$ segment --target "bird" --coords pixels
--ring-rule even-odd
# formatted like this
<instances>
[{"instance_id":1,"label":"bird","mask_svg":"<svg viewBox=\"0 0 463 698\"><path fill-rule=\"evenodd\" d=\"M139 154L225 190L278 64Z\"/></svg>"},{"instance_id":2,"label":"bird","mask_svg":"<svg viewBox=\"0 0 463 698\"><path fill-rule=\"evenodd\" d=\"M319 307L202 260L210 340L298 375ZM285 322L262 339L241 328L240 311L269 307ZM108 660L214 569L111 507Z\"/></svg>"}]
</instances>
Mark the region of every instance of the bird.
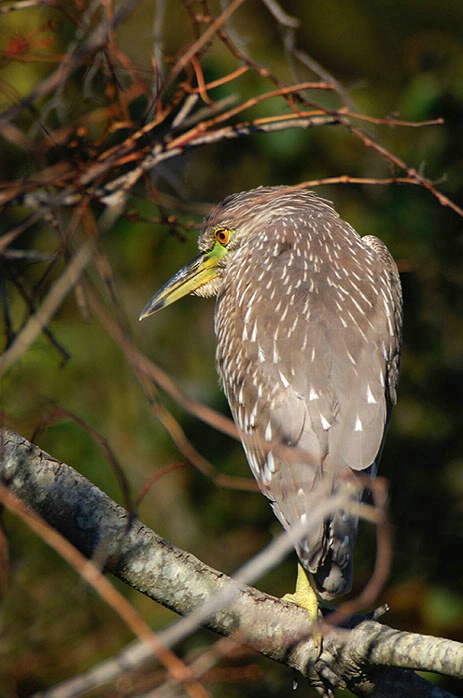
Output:
<instances>
[{"instance_id":1,"label":"bird","mask_svg":"<svg viewBox=\"0 0 463 698\"><path fill-rule=\"evenodd\" d=\"M198 240L199 254L171 278L146 305L140 315L141 321L188 294L215 298L216 367L251 470L280 523L289 533L302 524L303 532L293 542L300 563L296 591L289 599L306 607L316 621L316 606L351 591L354 553L359 517L358 506L376 473L393 407L397 400L402 328L402 293L398 268L386 245L374 235L361 236L337 212L331 203L308 189L285 186L262 186L228 196L204 218ZM321 516L310 518L321 501L335 500L340 504Z\"/></svg>"}]
</instances>

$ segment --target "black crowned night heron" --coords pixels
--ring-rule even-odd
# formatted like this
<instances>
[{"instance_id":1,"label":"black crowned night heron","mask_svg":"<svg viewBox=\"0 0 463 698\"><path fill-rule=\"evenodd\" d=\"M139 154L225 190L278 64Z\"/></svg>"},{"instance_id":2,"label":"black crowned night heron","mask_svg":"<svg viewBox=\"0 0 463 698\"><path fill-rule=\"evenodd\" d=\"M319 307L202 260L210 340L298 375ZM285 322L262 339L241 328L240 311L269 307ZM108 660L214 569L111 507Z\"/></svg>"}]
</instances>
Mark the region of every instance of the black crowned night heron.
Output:
<instances>
[{"instance_id":1,"label":"black crowned night heron","mask_svg":"<svg viewBox=\"0 0 463 698\"><path fill-rule=\"evenodd\" d=\"M308 522L323 497L344 495L346 503L310 524L304 537L293 541L302 567L311 574L317 594L327 601L351 589L353 547L357 536L358 514L355 510L369 477L374 476L393 405L396 401L402 322L401 291L398 269L386 246L375 236L362 237L338 215L330 203L311 192L284 187L262 187L230 196L214 208L204 222L199 239L200 254L168 281L141 312L141 320L190 292L203 297L216 295L215 320L218 371L253 474L285 530Z\"/></svg>"}]
</instances>

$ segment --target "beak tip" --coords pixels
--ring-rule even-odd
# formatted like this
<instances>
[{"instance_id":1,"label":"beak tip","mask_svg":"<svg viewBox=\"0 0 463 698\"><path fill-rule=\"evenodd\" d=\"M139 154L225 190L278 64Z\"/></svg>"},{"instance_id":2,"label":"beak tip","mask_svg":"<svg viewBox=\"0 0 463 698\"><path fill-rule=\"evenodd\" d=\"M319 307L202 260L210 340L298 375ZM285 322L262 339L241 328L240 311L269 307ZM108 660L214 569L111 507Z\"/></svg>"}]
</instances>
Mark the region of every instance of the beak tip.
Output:
<instances>
[{"instance_id":1,"label":"beak tip","mask_svg":"<svg viewBox=\"0 0 463 698\"><path fill-rule=\"evenodd\" d=\"M145 319L150 315L152 314L151 306L151 302L143 308L140 314L138 319L139 321L140 322Z\"/></svg>"},{"instance_id":2,"label":"beak tip","mask_svg":"<svg viewBox=\"0 0 463 698\"><path fill-rule=\"evenodd\" d=\"M144 308L140 314L138 320L140 322L148 317L153 313L150 309Z\"/></svg>"},{"instance_id":3,"label":"beak tip","mask_svg":"<svg viewBox=\"0 0 463 698\"><path fill-rule=\"evenodd\" d=\"M156 301L154 297L142 310L139 316L138 320L141 321L147 318L156 313L164 307L165 303L162 301Z\"/></svg>"}]
</instances>

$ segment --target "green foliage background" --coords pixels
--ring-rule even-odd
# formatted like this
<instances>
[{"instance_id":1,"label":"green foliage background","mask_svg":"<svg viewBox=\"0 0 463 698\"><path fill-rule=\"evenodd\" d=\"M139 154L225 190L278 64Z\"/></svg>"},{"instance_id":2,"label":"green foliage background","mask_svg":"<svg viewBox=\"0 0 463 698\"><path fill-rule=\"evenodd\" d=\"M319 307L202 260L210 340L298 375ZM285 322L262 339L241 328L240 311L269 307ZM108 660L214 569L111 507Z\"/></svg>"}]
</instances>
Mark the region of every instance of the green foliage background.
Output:
<instances>
[{"instance_id":1,"label":"green foliage background","mask_svg":"<svg viewBox=\"0 0 463 698\"><path fill-rule=\"evenodd\" d=\"M401 628L463 640L463 329L462 219L422 188L407 186L364 186L340 185L318 189L361 234L376 234L386 242L404 270L405 332L400 392L381 466L381 474L390 481L390 508L394 534L394 559L390 580L380 600L392 606L386 622ZM462 205L463 5L455 0L440 4L430 0L335 0L331 2L281 1L287 12L301 19L296 44L344 84L356 109L374 116L395 115L415 121L444 117L445 125L414 129L371 126L371 133L406 162L439 183L439 190ZM56 405L76 415L105 437L136 494L152 472L181 459L169 436L155 419L122 354L93 317L84 318L74 297L69 297L51 324L53 335L70 356L69 360L43 335L1 382L1 401L5 422L29 438L38 431L40 446L77 469L119 501L123 500L116 478L101 449L82 427L66 415L50 418ZM0 611L0 697L24 697L86 668L121 648L130 636L120 621L59 558L12 516L4 517L10 548L9 582ZM137 322L138 312L155 290L195 252L196 231L188 224L200 221L200 215L184 213L182 234L171 226L121 220L100 242L112 268L118 301L138 346L195 398L224 412L228 410L214 370L213 301L188 298L141 326ZM385 177L390 173L387 165L344 130L333 126L263 135L199 149L158 169L153 175L156 188L194 202L215 203L227 194L262 184L291 183L345 174L362 177ZM280 531L262 496L220 488L192 467L175 470L158 481L139 506L139 517L163 536L229 574ZM259 1L248 0L232 22L234 37L254 60L270 66L282 80L294 81L275 21ZM161 394L159 398L177 417L194 445L222 472L246 477L249 472L239 445L201 424ZM146 0L118 31L121 45L142 72L150 73L155 3ZM284 669L263 662L254 682L225 680L211 685L212 696L292 696L290 675ZM13 13L1 19L3 50L15 32L33 29L52 19L54 36L64 47L74 28L60 11L45 9ZM2 260L2 291L11 308L15 332L27 311L12 282L16 276L44 291L60 267L43 284L40 265ZM54 65L2 60L0 78L24 96ZM181 2L166 3L165 50L170 56L182 47L191 29ZM373 569L375 532L365 526L358 545L354 594L362 589ZM1 146L0 176L4 181L30 174L34 167L6 140ZM257 585L275 595L283 595L294 583L295 559L287 560ZM17 247L50 251L57 244L45 221L17 241ZM163 627L174 616L133 592L123 590L155 629ZM66 114L85 109L86 75L77 75L63 96ZM230 56L217 47L205 58L206 78L211 81L231 69ZM141 217L157 216L156 204L142 193L130 202ZM209 645L212 636L200 632L181 649L186 652ZM238 83L243 96L253 96L257 87L252 73ZM0 230L7 231L21 212L6 210ZM34 116L25 115L19 125L30 130ZM213 93L215 100L230 93L225 85ZM8 107L11 93L4 92L2 108ZM331 95L316 95L327 105ZM5 324L5 344L11 337ZM310 74L299 68L302 80Z\"/></svg>"}]
</instances>

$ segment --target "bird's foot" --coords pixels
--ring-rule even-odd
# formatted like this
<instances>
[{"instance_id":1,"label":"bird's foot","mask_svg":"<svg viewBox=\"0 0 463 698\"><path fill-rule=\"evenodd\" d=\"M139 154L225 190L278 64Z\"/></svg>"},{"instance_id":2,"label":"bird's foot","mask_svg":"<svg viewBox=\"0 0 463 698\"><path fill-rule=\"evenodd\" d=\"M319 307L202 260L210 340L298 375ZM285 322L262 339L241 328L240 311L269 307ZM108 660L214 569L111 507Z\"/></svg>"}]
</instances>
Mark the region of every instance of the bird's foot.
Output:
<instances>
[{"instance_id":1,"label":"bird's foot","mask_svg":"<svg viewBox=\"0 0 463 698\"><path fill-rule=\"evenodd\" d=\"M296 588L294 594L285 594L281 599L295 604L307 610L312 624L312 638L319 655L322 653L322 634L320 628L320 621L322 617L317 596L310 582L310 579L300 563L298 563L298 571L297 575Z\"/></svg>"}]
</instances>

